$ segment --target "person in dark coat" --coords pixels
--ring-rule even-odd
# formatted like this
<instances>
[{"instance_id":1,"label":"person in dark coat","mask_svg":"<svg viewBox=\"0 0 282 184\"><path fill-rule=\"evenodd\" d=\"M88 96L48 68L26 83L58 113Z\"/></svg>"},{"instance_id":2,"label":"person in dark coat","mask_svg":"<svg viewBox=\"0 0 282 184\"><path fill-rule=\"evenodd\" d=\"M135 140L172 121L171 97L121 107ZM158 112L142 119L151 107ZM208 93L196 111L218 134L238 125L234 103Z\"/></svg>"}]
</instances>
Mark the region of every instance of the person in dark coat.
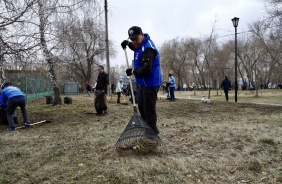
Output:
<instances>
[{"instance_id":1,"label":"person in dark coat","mask_svg":"<svg viewBox=\"0 0 282 184\"><path fill-rule=\"evenodd\" d=\"M101 65L99 66L98 67L99 75L98 75L96 87L95 86L94 92L98 92L103 93L104 98L104 102L106 106L106 108L107 109L103 110L104 111L104 115L108 115L108 111L107 96L106 97L107 93L107 88L109 84L109 79L108 74L104 71L104 67ZM96 113L100 114L99 112Z\"/></svg>"},{"instance_id":2,"label":"person in dark coat","mask_svg":"<svg viewBox=\"0 0 282 184\"><path fill-rule=\"evenodd\" d=\"M86 90L87 92L89 97L91 97L91 91L92 87L90 86L88 82L86 82L87 88L86 86Z\"/></svg>"},{"instance_id":3,"label":"person in dark coat","mask_svg":"<svg viewBox=\"0 0 282 184\"><path fill-rule=\"evenodd\" d=\"M225 95L226 99L226 101L230 100L228 98L228 92L231 88L231 84L229 79L228 79L226 75L223 81L222 80L221 88L225 89L224 90Z\"/></svg>"},{"instance_id":4,"label":"person in dark coat","mask_svg":"<svg viewBox=\"0 0 282 184\"><path fill-rule=\"evenodd\" d=\"M113 82L111 86L112 94L114 94L115 90L115 84Z\"/></svg>"}]
</instances>

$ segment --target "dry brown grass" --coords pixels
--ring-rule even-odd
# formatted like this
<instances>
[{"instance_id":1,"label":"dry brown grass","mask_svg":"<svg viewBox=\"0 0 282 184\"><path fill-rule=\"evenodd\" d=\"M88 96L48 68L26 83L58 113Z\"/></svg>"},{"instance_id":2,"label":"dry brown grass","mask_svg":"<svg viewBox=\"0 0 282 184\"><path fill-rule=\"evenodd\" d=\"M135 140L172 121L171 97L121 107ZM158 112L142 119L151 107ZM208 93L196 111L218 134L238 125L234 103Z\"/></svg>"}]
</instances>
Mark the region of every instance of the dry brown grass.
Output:
<instances>
[{"instance_id":1,"label":"dry brown grass","mask_svg":"<svg viewBox=\"0 0 282 184\"><path fill-rule=\"evenodd\" d=\"M45 104L45 99L29 102L27 107L30 119L33 123L48 118L54 122L39 125L32 128L19 130L15 132L5 132L5 126L1 126L0 143L0 183L115 183L245 183L281 183L282 161L282 107L263 105L234 103L230 102L213 101L209 104L203 104L196 100L179 100L172 102L162 99L157 101L158 124L163 145L148 152L141 152L137 149L118 151L114 150L114 145L133 114L133 109L131 105L116 105L114 96L109 103L109 116L86 115L85 112L94 112L93 99L85 96L72 96L73 104L53 107Z\"/></svg>"},{"instance_id":2,"label":"dry brown grass","mask_svg":"<svg viewBox=\"0 0 282 184\"><path fill-rule=\"evenodd\" d=\"M248 90L242 91L243 90L238 90L237 100L241 102L252 102L265 103L282 104L282 90L280 89L262 89L264 90L259 90L258 95L257 97L256 95L256 91L252 90ZM176 97L184 97L188 99L188 97L193 98L203 98L203 96L208 97L208 92L207 90L205 91L196 91L194 94L194 91L176 91L175 94ZM211 90L210 100L216 100L225 101L225 96L223 90ZM235 100L235 90L231 90L230 92L229 90L229 98L230 102L234 102ZM163 92L159 92L160 97L161 96L165 96L168 94L163 94Z\"/></svg>"}]
</instances>

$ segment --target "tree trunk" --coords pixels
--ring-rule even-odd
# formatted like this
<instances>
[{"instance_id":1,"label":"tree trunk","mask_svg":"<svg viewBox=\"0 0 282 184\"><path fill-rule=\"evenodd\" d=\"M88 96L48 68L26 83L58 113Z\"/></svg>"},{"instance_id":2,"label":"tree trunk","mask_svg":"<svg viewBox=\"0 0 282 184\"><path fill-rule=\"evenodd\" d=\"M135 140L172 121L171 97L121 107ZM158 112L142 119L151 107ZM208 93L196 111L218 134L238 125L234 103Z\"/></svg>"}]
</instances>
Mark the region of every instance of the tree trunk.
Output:
<instances>
[{"instance_id":1,"label":"tree trunk","mask_svg":"<svg viewBox=\"0 0 282 184\"><path fill-rule=\"evenodd\" d=\"M0 78L1 82L0 80L1 84L4 82L5 82L6 78L3 65L4 61L3 57L1 57L0 60L0 74L1 72Z\"/></svg>"},{"instance_id":2,"label":"tree trunk","mask_svg":"<svg viewBox=\"0 0 282 184\"><path fill-rule=\"evenodd\" d=\"M254 70L255 74L255 84L256 96L258 96L258 90L257 79L256 66L255 64L255 72Z\"/></svg>"},{"instance_id":3,"label":"tree trunk","mask_svg":"<svg viewBox=\"0 0 282 184\"><path fill-rule=\"evenodd\" d=\"M54 95L54 101L53 106L58 104L62 104L60 94L60 90L58 86L56 75L54 69L54 65L51 58L51 54L47 47L47 43L46 42L44 29L45 27L44 15L43 10L43 6L41 2L39 2L39 13L40 23L39 27L40 35L40 42L43 52L44 57L47 64L49 75L53 89Z\"/></svg>"},{"instance_id":4,"label":"tree trunk","mask_svg":"<svg viewBox=\"0 0 282 184\"><path fill-rule=\"evenodd\" d=\"M194 65L192 70L193 74L194 82L196 85L196 80L195 71L195 67ZM195 86L193 87L194 93L195 96L196 94ZM189 86L193 84L188 84L187 86L190 91L190 87ZM199 83L198 85L200 85Z\"/></svg>"}]
</instances>

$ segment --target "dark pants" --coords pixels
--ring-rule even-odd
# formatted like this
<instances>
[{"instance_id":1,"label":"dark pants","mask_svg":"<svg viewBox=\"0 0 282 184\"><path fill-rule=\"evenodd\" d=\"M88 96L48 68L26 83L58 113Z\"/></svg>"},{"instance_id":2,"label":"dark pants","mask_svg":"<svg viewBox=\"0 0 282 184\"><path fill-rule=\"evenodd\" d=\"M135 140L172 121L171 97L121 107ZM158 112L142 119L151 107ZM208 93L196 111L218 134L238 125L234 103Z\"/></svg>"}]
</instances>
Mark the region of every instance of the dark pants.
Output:
<instances>
[{"instance_id":1,"label":"dark pants","mask_svg":"<svg viewBox=\"0 0 282 184\"><path fill-rule=\"evenodd\" d=\"M91 97L91 91L86 91L88 92L88 96Z\"/></svg>"},{"instance_id":2,"label":"dark pants","mask_svg":"<svg viewBox=\"0 0 282 184\"><path fill-rule=\"evenodd\" d=\"M175 92L175 87L170 87L170 88L171 101L173 101L175 100L174 90Z\"/></svg>"},{"instance_id":3,"label":"dark pants","mask_svg":"<svg viewBox=\"0 0 282 184\"><path fill-rule=\"evenodd\" d=\"M15 97L13 98L8 101L7 114L7 119L9 123L9 127L12 128L14 128L15 127L14 120L12 116L12 115L18 106L20 107L22 112L24 123L27 122L28 122L27 115L26 106L26 102L24 97Z\"/></svg>"},{"instance_id":4,"label":"dark pants","mask_svg":"<svg viewBox=\"0 0 282 184\"><path fill-rule=\"evenodd\" d=\"M140 86L140 88L138 90L138 106L141 116L148 124L153 130L157 132L158 130L156 126L157 120L156 108L157 94L159 90L159 86L155 87L150 87Z\"/></svg>"},{"instance_id":5,"label":"dark pants","mask_svg":"<svg viewBox=\"0 0 282 184\"><path fill-rule=\"evenodd\" d=\"M225 98L226 96L226 101L230 100L228 98L228 94L229 88L224 88Z\"/></svg>"},{"instance_id":6,"label":"dark pants","mask_svg":"<svg viewBox=\"0 0 282 184\"><path fill-rule=\"evenodd\" d=\"M136 103L138 103L138 100L137 91L134 91L135 104ZM133 103L132 97L132 93L131 95L131 99L129 100Z\"/></svg>"},{"instance_id":7,"label":"dark pants","mask_svg":"<svg viewBox=\"0 0 282 184\"><path fill-rule=\"evenodd\" d=\"M117 99L117 103L120 103L121 92L117 92L118 98Z\"/></svg>"}]
</instances>

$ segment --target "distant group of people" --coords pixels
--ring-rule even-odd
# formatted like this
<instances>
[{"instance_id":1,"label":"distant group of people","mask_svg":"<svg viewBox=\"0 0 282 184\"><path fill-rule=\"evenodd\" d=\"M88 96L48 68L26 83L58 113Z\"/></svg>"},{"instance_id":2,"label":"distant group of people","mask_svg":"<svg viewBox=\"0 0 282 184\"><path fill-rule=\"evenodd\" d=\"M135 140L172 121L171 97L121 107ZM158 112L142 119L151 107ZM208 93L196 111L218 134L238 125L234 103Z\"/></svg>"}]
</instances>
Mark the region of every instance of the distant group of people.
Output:
<instances>
[{"instance_id":1,"label":"distant group of people","mask_svg":"<svg viewBox=\"0 0 282 184\"><path fill-rule=\"evenodd\" d=\"M120 98L121 94L125 95L126 96L130 96L130 99L129 99L133 104L133 102L132 98L133 99L130 83L126 84L124 84L122 83L122 79L120 79L120 83L116 85L118 86L116 90L116 92L118 95L117 103L120 104ZM132 82L134 98L135 98L135 103L138 103L138 99L137 92L139 88L139 87L136 83L136 79L134 78L131 79Z\"/></svg>"}]
</instances>

